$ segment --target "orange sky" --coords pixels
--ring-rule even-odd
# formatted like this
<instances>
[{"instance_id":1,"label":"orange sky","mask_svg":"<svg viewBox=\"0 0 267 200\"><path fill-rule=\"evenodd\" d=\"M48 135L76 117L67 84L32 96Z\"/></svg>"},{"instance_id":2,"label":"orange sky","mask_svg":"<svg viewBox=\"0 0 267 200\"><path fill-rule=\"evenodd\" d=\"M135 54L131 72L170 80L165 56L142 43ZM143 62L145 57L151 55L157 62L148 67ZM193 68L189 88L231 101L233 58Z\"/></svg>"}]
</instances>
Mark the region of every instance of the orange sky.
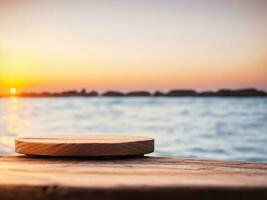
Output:
<instances>
[{"instance_id":1,"label":"orange sky","mask_svg":"<svg viewBox=\"0 0 267 200\"><path fill-rule=\"evenodd\" d=\"M124 90L166 90L176 88L190 88L199 90L227 88L254 87L267 90L267 37L267 11L267 3L263 1L219 1L203 0L197 1L148 1L138 2L129 0L123 1L77 1L74 5L73 1L0 1L0 93L6 93L12 87L16 87L20 91L55 91L84 88L102 91L109 89Z\"/></svg>"}]
</instances>

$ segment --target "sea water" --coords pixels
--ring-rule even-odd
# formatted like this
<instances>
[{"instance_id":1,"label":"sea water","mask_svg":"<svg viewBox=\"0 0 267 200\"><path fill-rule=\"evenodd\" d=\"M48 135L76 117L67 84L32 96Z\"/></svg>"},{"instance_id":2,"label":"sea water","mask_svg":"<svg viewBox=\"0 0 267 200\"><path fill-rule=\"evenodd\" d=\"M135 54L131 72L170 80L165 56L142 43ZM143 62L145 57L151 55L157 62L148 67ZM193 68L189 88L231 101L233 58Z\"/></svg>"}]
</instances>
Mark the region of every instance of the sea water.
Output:
<instances>
[{"instance_id":1,"label":"sea water","mask_svg":"<svg viewBox=\"0 0 267 200\"><path fill-rule=\"evenodd\" d=\"M168 97L95 97L85 98L81 97L61 98L17 98L0 98L0 155L9 154L14 154L14 138L19 137L50 135L65 135L112 134L141 135L150 136L155 138L155 152L151 155L206 159L233 160L263 162L267 162L267 98L261 97L244 97L240 98L226 97L176 97L172 98Z\"/></svg>"}]
</instances>

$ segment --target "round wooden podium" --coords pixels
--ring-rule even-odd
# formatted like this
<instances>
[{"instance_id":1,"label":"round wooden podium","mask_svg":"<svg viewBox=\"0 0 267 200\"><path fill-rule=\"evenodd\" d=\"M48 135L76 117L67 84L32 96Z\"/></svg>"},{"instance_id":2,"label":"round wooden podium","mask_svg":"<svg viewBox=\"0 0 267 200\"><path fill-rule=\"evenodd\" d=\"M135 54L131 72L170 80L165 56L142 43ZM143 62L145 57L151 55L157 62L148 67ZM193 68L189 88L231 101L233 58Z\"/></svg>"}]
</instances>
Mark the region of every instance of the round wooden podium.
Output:
<instances>
[{"instance_id":1,"label":"round wooden podium","mask_svg":"<svg viewBox=\"0 0 267 200\"><path fill-rule=\"evenodd\" d=\"M151 153L154 151L154 139L149 137L139 136L110 135L88 135L84 136L51 136L43 137L21 138L17 138L15 141L15 151L21 154L41 156L58 156L81 157L86 157L109 156L136 156Z\"/></svg>"}]
</instances>

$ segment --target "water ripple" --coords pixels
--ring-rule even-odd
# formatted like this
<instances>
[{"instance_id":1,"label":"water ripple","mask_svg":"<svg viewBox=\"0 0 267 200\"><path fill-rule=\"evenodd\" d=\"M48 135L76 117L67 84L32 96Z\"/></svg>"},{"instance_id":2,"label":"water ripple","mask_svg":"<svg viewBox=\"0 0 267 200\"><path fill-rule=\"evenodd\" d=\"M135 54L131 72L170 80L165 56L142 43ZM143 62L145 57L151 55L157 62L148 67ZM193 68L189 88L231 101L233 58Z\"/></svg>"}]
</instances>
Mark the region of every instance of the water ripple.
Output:
<instances>
[{"instance_id":1,"label":"water ripple","mask_svg":"<svg viewBox=\"0 0 267 200\"><path fill-rule=\"evenodd\" d=\"M132 134L152 136L156 139L156 151L153 155L197 158L204 159L214 159L237 160L260 162L267 162L267 98L181 98L164 98L160 97L154 98L68 98L18 99L14 98L6 99L0 99L0 154L10 154L14 153L14 138L20 136L33 136L59 134Z\"/></svg>"}]
</instances>

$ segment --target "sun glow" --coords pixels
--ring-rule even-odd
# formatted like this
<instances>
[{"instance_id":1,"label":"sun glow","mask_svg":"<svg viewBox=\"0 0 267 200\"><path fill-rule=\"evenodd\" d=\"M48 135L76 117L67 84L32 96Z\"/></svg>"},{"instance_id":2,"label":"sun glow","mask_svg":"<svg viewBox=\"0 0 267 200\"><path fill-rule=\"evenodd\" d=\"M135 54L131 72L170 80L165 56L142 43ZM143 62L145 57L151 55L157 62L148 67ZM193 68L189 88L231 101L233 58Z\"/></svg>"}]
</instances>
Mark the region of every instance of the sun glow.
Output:
<instances>
[{"instance_id":1,"label":"sun glow","mask_svg":"<svg viewBox=\"0 0 267 200\"><path fill-rule=\"evenodd\" d=\"M16 95L17 93L17 89L15 88L10 88L10 94L12 95Z\"/></svg>"},{"instance_id":2,"label":"sun glow","mask_svg":"<svg viewBox=\"0 0 267 200\"><path fill-rule=\"evenodd\" d=\"M97 91L116 90L128 91L133 90L164 90L188 88L199 90L217 90L223 88L231 88L254 87L267 90L266 40L267 8L265 1L247 1L235 3L231 1L220 1L220 3L211 3L207 0L200 3L183 3L183 1L140 1L137 6L136 1L128 1L120 5L111 1L82 1L75 5L70 1L56 1L52 4L45 1L39 1L25 5L0 0L0 96L21 96L25 93L59 92L69 90L84 88Z\"/></svg>"}]
</instances>

